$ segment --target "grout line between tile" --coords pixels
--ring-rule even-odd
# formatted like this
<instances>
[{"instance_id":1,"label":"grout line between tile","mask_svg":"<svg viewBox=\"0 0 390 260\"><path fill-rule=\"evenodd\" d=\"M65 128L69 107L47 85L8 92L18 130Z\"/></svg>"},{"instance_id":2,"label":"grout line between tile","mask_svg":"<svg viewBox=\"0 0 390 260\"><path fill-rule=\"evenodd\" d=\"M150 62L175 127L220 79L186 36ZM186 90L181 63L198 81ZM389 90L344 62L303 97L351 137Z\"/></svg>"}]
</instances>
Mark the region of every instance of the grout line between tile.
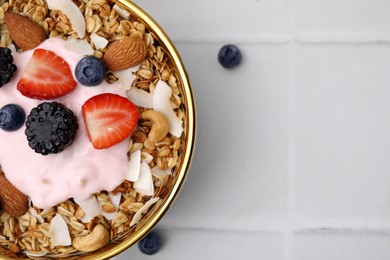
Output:
<instances>
[{"instance_id":1,"label":"grout line between tile","mask_svg":"<svg viewBox=\"0 0 390 260\"><path fill-rule=\"evenodd\" d=\"M168 230L175 230L182 231L189 230L217 232L227 232L250 233L261 233L280 234L286 238L294 238L288 236L298 233L302 234L306 233L317 234L322 233L345 234L343 233L352 234L383 234L390 235L390 224L384 224L380 223L374 224L360 224L354 223L350 224L346 223L328 223L312 222L314 223L296 224L296 225L288 223L261 223L263 224L250 227L232 227L226 228L226 226L221 226L217 227L213 226L189 226L163 225L158 225L157 229Z\"/></svg>"},{"instance_id":2,"label":"grout line between tile","mask_svg":"<svg viewBox=\"0 0 390 260\"><path fill-rule=\"evenodd\" d=\"M244 224L245 220L242 220L242 225L234 225L234 223L222 222L217 225L213 224L207 225L183 225L169 224L165 223L158 226L165 229L195 229L206 230L235 231L242 232L240 231L247 232L265 232L265 233L269 232L273 233L277 232L282 234L288 227L289 224L285 221L275 222L264 221L260 221L256 223L252 222L252 224Z\"/></svg>"},{"instance_id":3,"label":"grout line between tile","mask_svg":"<svg viewBox=\"0 0 390 260\"><path fill-rule=\"evenodd\" d=\"M333 221L323 221L319 220L317 221L306 221L302 223L297 223L294 227L295 232L305 233L310 232L333 232L337 233L338 232L361 233L379 233L390 234L390 223L374 222L351 221L352 220L346 221L341 221L337 220Z\"/></svg>"},{"instance_id":4,"label":"grout line between tile","mask_svg":"<svg viewBox=\"0 0 390 260\"><path fill-rule=\"evenodd\" d=\"M295 177L293 160L294 156L293 141L293 128L292 130L293 122L293 114L292 110L293 106L292 96L293 82L293 77L294 44L290 42L288 49L289 49L288 74L288 138L288 166L287 170L288 186L288 221L286 230L284 232L285 239L284 260L292 260L291 256L293 248L293 230L292 228L294 220L295 214Z\"/></svg>"},{"instance_id":5,"label":"grout line between tile","mask_svg":"<svg viewBox=\"0 0 390 260\"><path fill-rule=\"evenodd\" d=\"M174 43L200 43L198 44L207 43L213 43L224 44L228 43L251 44L288 44L290 41L290 36L287 34L281 33L279 34L266 34L256 35L252 37L242 37L235 39L230 36L225 37L213 38L204 38L190 39L176 38L178 39L173 38Z\"/></svg>"},{"instance_id":6,"label":"grout line between tile","mask_svg":"<svg viewBox=\"0 0 390 260\"><path fill-rule=\"evenodd\" d=\"M294 36L296 15L295 12L295 0L291 0L289 3L289 25L290 39L288 49L289 54L288 59L288 108L287 106L288 112L288 170L288 222L287 227L284 233L285 237L284 260L293 260L294 242L294 232L293 228L295 220L296 214L296 205L295 178L295 155L293 123L294 121L294 100L293 100L295 72L294 68L295 60L295 45Z\"/></svg>"},{"instance_id":7,"label":"grout line between tile","mask_svg":"<svg viewBox=\"0 0 390 260\"><path fill-rule=\"evenodd\" d=\"M361 33L296 33L294 36L294 41L300 44L390 44L390 34Z\"/></svg>"},{"instance_id":8,"label":"grout line between tile","mask_svg":"<svg viewBox=\"0 0 390 260\"><path fill-rule=\"evenodd\" d=\"M299 33L293 34L291 31L290 35L284 34L268 34L258 35L254 37L243 37L239 39L226 38L204 39L173 39L175 43L184 44L223 44L230 43L252 45L260 44L283 45L294 43L294 44L305 45L321 45L325 44L336 45L390 45L390 35L380 34L371 34L347 33L343 34L331 33Z\"/></svg>"},{"instance_id":9,"label":"grout line between tile","mask_svg":"<svg viewBox=\"0 0 390 260\"><path fill-rule=\"evenodd\" d=\"M257 233L262 234L276 234L280 235L281 232L286 229L282 226L272 227L263 227L263 229L255 228L247 229L237 228L229 228L207 227L194 227L196 226L188 227L190 226L182 227L176 227L164 225L160 225L155 228L161 230L166 230L187 231L199 231L214 232L225 233L223 232L230 233L244 233L253 234Z\"/></svg>"}]
</instances>

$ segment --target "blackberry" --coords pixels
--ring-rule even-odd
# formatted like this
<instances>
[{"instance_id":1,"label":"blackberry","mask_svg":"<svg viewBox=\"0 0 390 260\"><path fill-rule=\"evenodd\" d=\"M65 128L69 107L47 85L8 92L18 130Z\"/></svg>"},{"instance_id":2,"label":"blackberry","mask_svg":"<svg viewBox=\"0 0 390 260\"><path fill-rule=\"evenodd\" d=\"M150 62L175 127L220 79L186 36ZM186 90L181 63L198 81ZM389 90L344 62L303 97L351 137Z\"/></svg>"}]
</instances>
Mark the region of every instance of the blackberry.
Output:
<instances>
[{"instance_id":1,"label":"blackberry","mask_svg":"<svg viewBox=\"0 0 390 260\"><path fill-rule=\"evenodd\" d=\"M33 108L28 116L27 116L25 133L30 147L37 153L44 155L62 152L65 148L73 143L78 127L77 119L71 110L59 103L55 102L44 102Z\"/></svg>"},{"instance_id":2,"label":"blackberry","mask_svg":"<svg viewBox=\"0 0 390 260\"><path fill-rule=\"evenodd\" d=\"M16 65L13 64L13 59L11 51L9 48L5 48L1 47L0 50L0 88L4 85L9 82L14 73L17 69Z\"/></svg>"}]
</instances>

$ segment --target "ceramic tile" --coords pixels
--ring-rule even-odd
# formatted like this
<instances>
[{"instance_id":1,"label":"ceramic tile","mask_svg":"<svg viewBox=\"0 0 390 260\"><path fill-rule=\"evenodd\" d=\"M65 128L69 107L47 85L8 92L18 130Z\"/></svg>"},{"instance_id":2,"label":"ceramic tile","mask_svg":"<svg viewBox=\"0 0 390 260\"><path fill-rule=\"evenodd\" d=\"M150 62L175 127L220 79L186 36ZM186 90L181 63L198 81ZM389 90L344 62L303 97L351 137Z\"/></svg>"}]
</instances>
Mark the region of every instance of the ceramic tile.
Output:
<instances>
[{"instance_id":1,"label":"ceramic tile","mask_svg":"<svg viewBox=\"0 0 390 260\"><path fill-rule=\"evenodd\" d=\"M390 247L388 246L390 242L390 238L389 234L374 234L369 233L365 234L327 233L305 233L303 234L297 234L295 238L293 260L330 260L328 259L337 260L365 260L369 259L382 260L386 260L390 258Z\"/></svg>"},{"instance_id":2,"label":"ceramic tile","mask_svg":"<svg viewBox=\"0 0 390 260\"><path fill-rule=\"evenodd\" d=\"M390 118L387 113L390 109L390 89L388 84L390 77L388 70L390 63L390 47L386 45L367 45L361 46L339 45L330 46L324 45L305 45L297 47L296 51L294 87L292 91L294 103L293 112L294 116L293 131L294 158L296 181L297 206L298 214L301 218L318 219L328 219L388 221L390 217L389 197L390 179L389 171L390 163L388 156L390 149Z\"/></svg>"},{"instance_id":3,"label":"ceramic tile","mask_svg":"<svg viewBox=\"0 0 390 260\"><path fill-rule=\"evenodd\" d=\"M390 2L381 0L329 0L325 1L319 0L296 0L295 16L296 18L296 29L300 32L325 33L340 33L344 34L353 33L362 33L366 34L381 33L389 35L390 16L388 14L390 11Z\"/></svg>"},{"instance_id":4,"label":"ceramic tile","mask_svg":"<svg viewBox=\"0 0 390 260\"><path fill-rule=\"evenodd\" d=\"M221 67L216 59L220 44L179 44L178 46L191 77L197 105L198 133L195 157L186 183L168 218L164 218L164 223L182 226L211 226L220 225L224 227L227 222L231 225L257 225L258 219L275 220L285 219L287 210L287 163L288 133L287 120L288 116L287 105L287 48L283 45L240 45L244 57L241 65L233 70L229 71Z\"/></svg>"},{"instance_id":5,"label":"ceramic tile","mask_svg":"<svg viewBox=\"0 0 390 260\"><path fill-rule=\"evenodd\" d=\"M169 0L161 1L157 5L155 1L147 0L137 0L136 3L153 16L162 26L174 40L197 41L218 41L231 40L240 41L244 39L249 40L257 39L260 33L273 34L286 33L288 28L288 9L289 5L287 0L228 0L200 1L181 1Z\"/></svg>"}]
</instances>

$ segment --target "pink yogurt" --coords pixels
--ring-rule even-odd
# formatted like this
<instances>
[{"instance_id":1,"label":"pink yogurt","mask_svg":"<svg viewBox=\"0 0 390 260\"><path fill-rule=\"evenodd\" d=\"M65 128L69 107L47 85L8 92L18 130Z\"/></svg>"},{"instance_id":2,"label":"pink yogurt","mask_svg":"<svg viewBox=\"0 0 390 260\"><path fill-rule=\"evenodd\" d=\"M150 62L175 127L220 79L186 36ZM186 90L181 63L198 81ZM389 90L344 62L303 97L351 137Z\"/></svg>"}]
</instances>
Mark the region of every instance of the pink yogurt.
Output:
<instances>
[{"instance_id":1,"label":"pink yogurt","mask_svg":"<svg viewBox=\"0 0 390 260\"><path fill-rule=\"evenodd\" d=\"M129 138L118 144L107 149L100 150L94 149L88 138L82 116L81 108L85 101L91 97L103 93L113 93L125 96L125 91L117 84L109 84L104 81L101 85L94 87L86 87L78 84L74 91L61 98L50 100L60 102L73 111L78 119L79 128L74 143L59 154L53 154L45 156L34 152L29 146L24 132L25 126L14 132L7 132L0 129L0 164L8 180L31 199L34 205L40 208L49 208L70 198L83 199L98 191L105 190L114 190L124 179L128 162L127 153ZM44 101L27 98L16 89L17 84L34 50L21 53L13 53L14 63L18 68L11 81L0 89L0 107L12 103L18 104L24 108L27 116L31 109ZM50 50L66 60L74 74L76 65L83 55L66 49L64 40L57 38L50 38L41 44L38 48Z\"/></svg>"}]
</instances>

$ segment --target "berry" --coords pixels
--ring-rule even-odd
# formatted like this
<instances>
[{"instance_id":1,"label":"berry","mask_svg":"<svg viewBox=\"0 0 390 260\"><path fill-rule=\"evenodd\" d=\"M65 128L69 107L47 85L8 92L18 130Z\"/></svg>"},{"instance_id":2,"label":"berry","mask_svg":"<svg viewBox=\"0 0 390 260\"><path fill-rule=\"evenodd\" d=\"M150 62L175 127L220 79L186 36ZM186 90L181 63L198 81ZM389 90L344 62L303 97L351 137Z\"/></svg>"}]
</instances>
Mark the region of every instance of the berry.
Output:
<instances>
[{"instance_id":1,"label":"berry","mask_svg":"<svg viewBox=\"0 0 390 260\"><path fill-rule=\"evenodd\" d=\"M0 88L4 85L9 82L14 73L17 69L16 65L13 64L13 59L11 51L9 48L0 48Z\"/></svg>"},{"instance_id":2,"label":"berry","mask_svg":"<svg viewBox=\"0 0 390 260\"><path fill-rule=\"evenodd\" d=\"M86 101L82 107L83 118L85 123L89 138L94 148L99 149L103 149L108 148L126 139L137 125L139 114L137 107L126 98L115 94L105 93L93 97Z\"/></svg>"},{"instance_id":3,"label":"berry","mask_svg":"<svg viewBox=\"0 0 390 260\"><path fill-rule=\"evenodd\" d=\"M229 44L224 46L223 46L219 52L218 57L218 59L221 65L226 68L232 68L240 64L242 56L240 51L238 47L234 45Z\"/></svg>"},{"instance_id":4,"label":"berry","mask_svg":"<svg viewBox=\"0 0 390 260\"><path fill-rule=\"evenodd\" d=\"M160 250L161 246L161 239L159 235L156 232L152 231L149 233L142 239L138 242L138 246L141 252L142 252L145 254L152 255L156 253Z\"/></svg>"},{"instance_id":5,"label":"berry","mask_svg":"<svg viewBox=\"0 0 390 260\"><path fill-rule=\"evenodd\" d=\"M23 73L21 78L18 83L17 88L24 96L37 99L51 99L66 95L76 87L77 83L73 78L71 70L67 62L62 58L58 56L52 51L41 49L36 49L33 54L32 57Z\"/></svg>"},{"instance_id":6,"label":"berry","mask_svg":"<svg viewBox=\"0 0 390 260\"><path fill-rule=\"evenodd\" d=\"M26 116L24 111L23 108L18 105L14 104L10 104L6 105L0 109L0 128L1 128L6 131L14 131L18 129L24 124Z\"/></svg>"},{"instance_id":7,"label":"berry","mask_svg":"<svg viewBox=\"0 0 390 260\"><path fill-rule=\"evenodd\" d=\"M96 86L100 84L104 79L105 72L105 68L104 64L101 60L96 57L92 56L89 56L82 58L78 63L75 70L76 79L83 85L88 86Z\"/></svg>"},{"instance_id":8,"label":"berry","mask_svg":"<svg viewBox=\"0 0 390 260\"><path fill-rule=\"evenodd\" d=\"M35 152L44 155L58 153L62 151L68 146L72 144L75 138L78 127L77 119L71 110L59 103L55 102L44 102L33 108L27 117L25 134L26 134L29 145Z\"/></svg>"}]
</instances>

